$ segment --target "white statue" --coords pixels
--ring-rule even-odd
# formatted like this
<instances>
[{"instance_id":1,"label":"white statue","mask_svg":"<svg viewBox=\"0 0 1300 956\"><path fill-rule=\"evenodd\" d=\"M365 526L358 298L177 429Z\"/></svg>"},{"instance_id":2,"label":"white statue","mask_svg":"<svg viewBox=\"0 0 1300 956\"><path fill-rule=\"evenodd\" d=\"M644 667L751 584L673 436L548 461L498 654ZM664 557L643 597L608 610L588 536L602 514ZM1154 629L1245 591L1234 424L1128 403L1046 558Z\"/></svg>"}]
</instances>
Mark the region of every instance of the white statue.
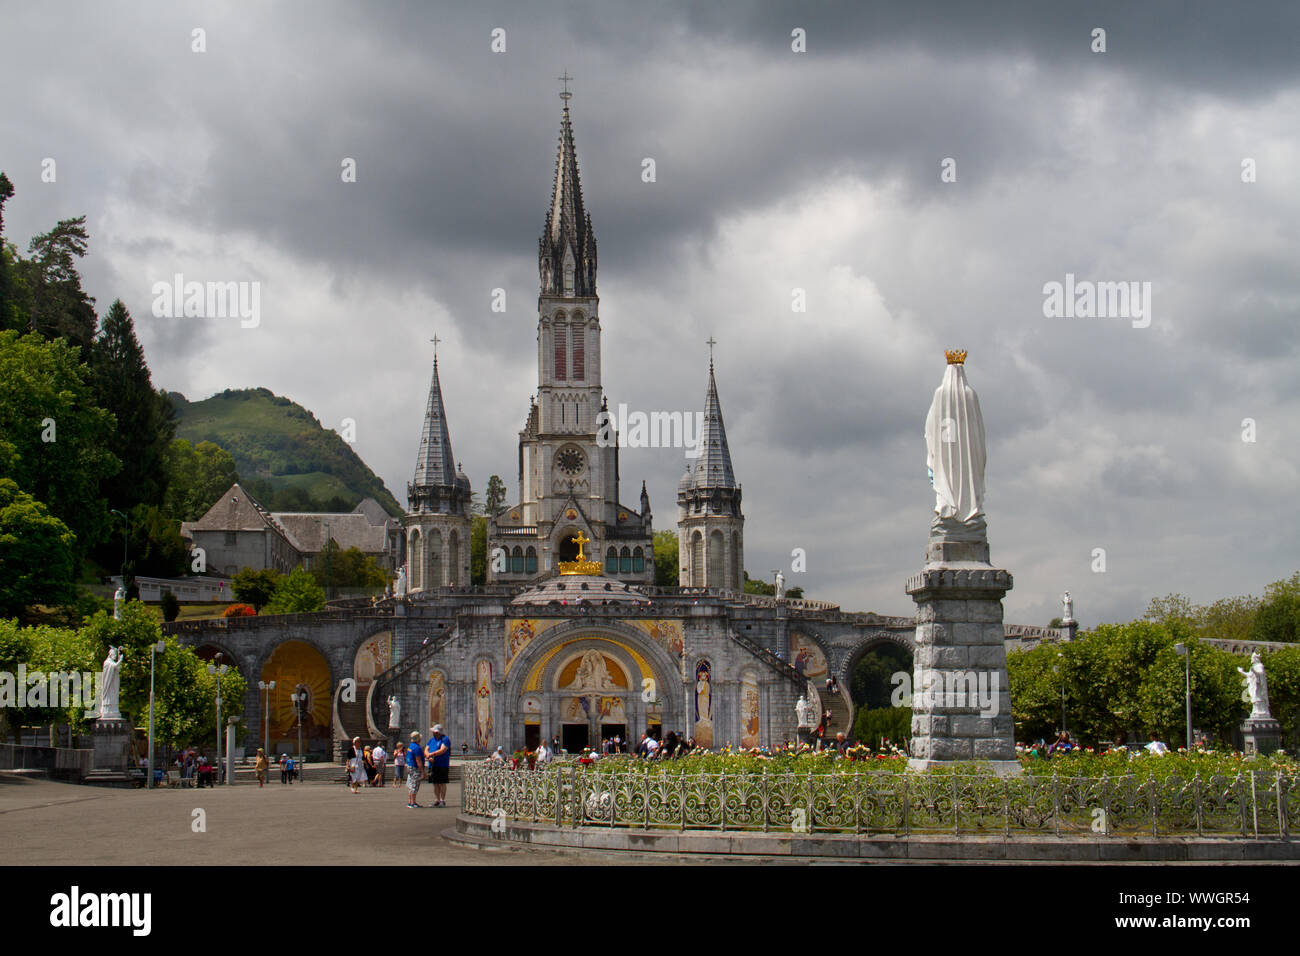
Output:
<instances>
[{"instance_id":1,"label":"white statue","mask_svg":"<svg viewBox=\"0 0 1300 956\"><path fill-rule=\"evenodd\" d=\"M1062 621L1067 624L1073 622L1073 603L1069 590L1063 593L1063 616Z\"/></svg>"},{"instance_id":2,"label":"white statue","mask_svg":"<svg viewBox=\"0 0 1300 956\"><path fill-rule=\"evenodd\" d=\"M113 616L115 620L120 620L122 608L125 598L125 591L124 586L119 585L114 595L114 605Z\"/></svg>"},{"instance_id":3,"label":"white statue","mask_svg":"<svg viewBox=\"0 0 1300 956\"><path fill-rule=\"evenodd\" d=\"M100 701L99 718L104 719L121 719L119 705L120 683L120 669L124 656L120 648L110 646L108 655L103 664L101 674Z\"/></svg>"},{"instance_id":4,"label":"white statue","mask_svg":"<svg viewBox=\"0 0 1300 956\"><path fill-rule=\"evenodd\" d=\"M399 730L401 727L400 717L401 713L401 705L398 697L394 696L389 696L387 700L389 709L388 726L389 730Z\"/></svg>"},{"instance_id":5,"label":"white statue","mask_svg":"<svg viewBox=\"0 0 1300 956\"><path fill-rule=\"evenodd\" d=\"M603 654L593 649L585 652L581 660L573 682L566 688L578 694L584 691L607 691L620 689L614 683L608 671Z\"/></svg>"},{"instance_id":6,"label":"white statue","mask_svg":"<svg viewBox=\"0 0 1300 956\"><path fill-rule=\"evenodd\" d=\"M795 704L797 719L797 726L801 729L811 728L812 708L805 697L801 696Z\"/></svg>"},{"instance_id":7,"label":"white statue","mask_svg":"<svg viewBox=\"0 0 1300 956\"><path fill-rule=\"evenodd\" d=\"M1269 703L1266 672L1258 651L1251 654L1251 662L1249 670L1237 669L1243 676L1245 691L1242 699L1248 698L1252 705L1250 719L1272 719Z\"/></svg>"},{"instance_id":8,"label":"white statue","mask_svg":"<svg viewBox=\"0 0 1300 956\"><path fill-rule=\"evenodd\" d=\"M398 571L394 592L396 597L403 597L406 593L406 566L402 565Z\"/></svg>"},{"instance_id":9,"label":"white statue","mask_svg":"<svg viewBox=\"0 0 1300 956\"><path fill-rule=\"evenodd\" d=\"M926 422L925 430L929 468L936 497L936 522L970 522L983 515L984 477L986 458L985 429L977 395L966 381L964 370L965 352L949 352L947 366L942 383L935 392Z\"/></svg>"},{"instance_id":10,"label":"white statue","mask_svg":"<svg viewBox=\"0 0 1300 956\"><path fill-rule=\"evenodd\" d=\"M775 596L779 601L785 598L785 580L782 572L778 569L775 579Z\"/></svg>"}]
</instances>

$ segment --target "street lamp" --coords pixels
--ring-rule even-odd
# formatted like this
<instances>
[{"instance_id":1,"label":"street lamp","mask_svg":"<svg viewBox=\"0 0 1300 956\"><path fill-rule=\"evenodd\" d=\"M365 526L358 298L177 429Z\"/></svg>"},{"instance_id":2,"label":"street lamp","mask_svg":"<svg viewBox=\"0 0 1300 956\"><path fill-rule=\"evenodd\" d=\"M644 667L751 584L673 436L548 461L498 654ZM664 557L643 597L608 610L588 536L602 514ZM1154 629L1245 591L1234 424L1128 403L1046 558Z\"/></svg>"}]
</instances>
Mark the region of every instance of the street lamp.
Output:
<instances>
[{"instance_id":1,"label":"street lamp","mask_svg":"<svg viewBox=\"0 0 1300 956\"><path fill-rule=\"evenodd\" d=\"M122 578L122 585L125 590L126 584L126 570L128 550L129 515L122 511L115 509L111 509L111 513L118 515L123 518L124 524L124 548L123 561L121 570Z\"/></svg>"},{"instance_id":2,"label":"street lamp","mask_svg":"<svg viewBox=\"0 0 1300 956\"><path fill-rule=\"evenodd\" d=\"M1179 642L1174 645L1175 652L1180 656L1185 657L1186 666L1185 675L1185 705L1186 727L1186 749L1190 753L1193 747L1192 734L1191 700L1190 687L1190 649L1186 644Z\"/></svg>"},{"instance_id":3,"label":"street lamp","mask_svg":"<svg viewBox=\"0 0 1300 956\"><path fill-rule=\"evenodd\" d=\"M1058 651L1058 673L1061 679L1061 695L1062 717L1062 731L1067 732L1066 719L1066 695L1065 678L1063 664L1064 654Z\"/></svg>"},{"instance_id":4,"label":"street lamp","mask_svg":"<svg viewBox=\"0 0 1300 956\"><path fill-rule=\"evenodd\" d=\"M302 718L306 709L308 697L307 687L301 683L296 686L295 693L291 695L296 711L298 735L298 759L296 765L301 773L302 763Z\"/></svg>"},{"instance_id":5,"label":"street lamp","mask_svg":"<svg viewBox=\"0 0 1300 956\"><path fill-rule=\"evenodd\" d=\"M216 676L216 745L217 749L216 756L218 772L218 780L220 782L222 761L221 752L221 694L220 677L225 674L228 669L228 665L220 664L223 655L219 651L215 656L215 663L208 664L208 673Z\"/></svg>"},{"instance_id":6,"label":"street lamp","mask_svg":"<svg viewBox=\"0 0 1300 956\"><path fill-rule=\"evenodd\" d=\"M274 680L269 682L259 681L258 688L264 692L264 752L269 755L270 751L269 744L269 692L277 687Z\"/></svg>"},{"instance_id":7,"label":"street lamp","mask_svg":"<svg viewBox=\"0 0 1300 956\"><path fill-rule=\"evenodd\" d=\"M154 785L153 769L154 763L154 718L155 696L155 654L164 652L166 648L165 641L161 640L150 645L150 685L149 708L147 779L146 784L147 788L152 789Z\"/></svg>"}]
</instances>

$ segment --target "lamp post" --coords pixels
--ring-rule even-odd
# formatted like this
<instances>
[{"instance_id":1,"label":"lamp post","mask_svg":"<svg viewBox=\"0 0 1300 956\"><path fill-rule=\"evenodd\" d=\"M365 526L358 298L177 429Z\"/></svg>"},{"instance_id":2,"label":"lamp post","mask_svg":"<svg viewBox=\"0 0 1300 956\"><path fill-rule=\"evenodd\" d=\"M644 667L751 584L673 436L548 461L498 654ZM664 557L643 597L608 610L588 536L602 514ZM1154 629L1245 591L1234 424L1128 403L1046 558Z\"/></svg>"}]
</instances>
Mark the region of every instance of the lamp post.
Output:
<instances>
[{"instance_id":1,"label":"lamp post","mask_svg":"<svg viewBox=\"0 0 1300 956\"><path fill-rule=\"evenodd\" d=\"M308 696L306 685L298 684L292 697L294 703L297 718L298 740L298 760L296 765L301 773L302 759L302 719L307 703Z\"/></svg>"},{"instance_id":2,"label":"lamp post","mask_svg":"<svg viewBox=\"0 0 1300 956\"><path fill-rule=\"evenodd\" d=\"M216 754L218 783L221 779L221 767L222 763L221 750L221 696L220 677L228 670L228 665L220 663L223 655L219 652L215 656L215 663L208 665L208 673L216 676Z\"/></svg>"},{"instance_id":3,"label":"lamp post","mask_svg":"<svg viewBox=\"0 0 1300 956\"><path fill-rule=\"evenodd\" d=\"M1066 719L1066 694L1064 668L1064 654L1058 651L1058 671L1061 681L1062 730L1063 732L1067 732Z\"/></svg>"},{"instance_id":4,"label":"lamp post","mask_svg":"<svg viewBox=\"0 0 1300 956\"><path fill-rule=\"evenodd\" d=\"M269 755L270 751L269 744L269 692L277 687L274 680L269 682L259 681L258 688L264 692L264 752Z\"/></svg>"},{"instance_id":5,"label":"lamp post","mask_svg":"<svg viewBox=\"0 0 1300 956\"><path fill-rule=\"evenodd\" d=\"M126 572L128 552L129 515L122 511L115 509L111 509L111 513L120 516L124 520L123 539L124 543L123 560L121 568L121 582L125 598L125 593L127 589L127 572Z\"/></svg>"},{"instance_id":6,"label":"lamp post","mask_svg":"<svg viewBox=\"0 0 1300 956\"><path fill-rule=\"evenodd\" d=\"M1193 747L1192 732L1191 702L1190 685L1190 648L1182 642L1174 644L1174 649L1177 654L1184 657L1186 665L1185 674L1185 707L1186 729L1186 749L1190 753Z\"/></svg>"},{"instance_id":7,"label":"lamp post","mask_svg":"<svg viewBox=\"0 0 1300 956\"><path fill-rule=\"evenodd\" d=\"M153 769L154 765L154 719L155 697L155 655L165 651L165 641L161 640L150 645L150 681L148 743L147 778L146 784L147 788L152 789L154 785Z\"/></svg>"}]
</instances>

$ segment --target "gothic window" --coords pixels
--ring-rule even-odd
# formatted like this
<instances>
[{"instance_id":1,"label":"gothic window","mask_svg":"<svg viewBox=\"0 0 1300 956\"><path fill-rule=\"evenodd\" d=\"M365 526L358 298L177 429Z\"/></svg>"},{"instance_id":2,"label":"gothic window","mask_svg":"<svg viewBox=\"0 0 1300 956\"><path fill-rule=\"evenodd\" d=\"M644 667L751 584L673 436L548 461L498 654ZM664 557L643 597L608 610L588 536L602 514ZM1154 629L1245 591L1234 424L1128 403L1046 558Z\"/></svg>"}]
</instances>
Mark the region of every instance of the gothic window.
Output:
<instances>
[{"instance_id":1,"label":"gothic window","mask_svg":"<svg viewBox=\"0 0 1300 956\"><path fill-rule=\"evenodd\" d=\"M562 316L557 316L556 323L553 330L554 348L554 377L556 381L567 381L567 346L568 326L563 321Z\"/></svg>"},{"instance_id":2,"label":"gothic window","mask_svg":"<svg viewBox=\"0 0 1300 956\"><path fill-rule=\"evenodd\" d=\"M625 546L622 549L620 555L620 573L631 573L631 553L629 548Z\"/></svg>"},{"instance_id":3,"label":"gothic window","mask_svg":"<svg viewBox=\"0 0 1300 956\"><path fill-rule=\"evenodd\" d=\"M731 582L731 587L736 590L741 590L742 588L740 581L742 574L741 568L742 564L741 554L740 537L739 532L733 532L731 543L732 559Z\"/></svg>"},{"instance_id":4,"label":"gothic window","mask_svg":"<svg viewBox=\"0 0 1300 956\"><path fill-rule=\"evenodd\" d=\"M511 573L522 573L524 568L523 552L519 546L515 546L511 556Z\"/></svg>"},{"instance_id":5,"label":"gothic window","mask_svg":"<svg viewBox=\"0 0 1300 956\"><path fill-rule=\"evenodd\" d=\"M414 589L419 589L423 587L422 572L422 561L423 553L421 537L418 529L413 529L408 546L408 552L410 556L411 566L409 570L409 588Z\"/></svg>"},{"instance_id":6,"label":"gothic window","mask_svg":"<svg viewBox=\"0 0 1300 956\"><path fill-rule=\"evenodd\" d=\"M607 551L605 566L605 572L608 574L618 574L618 557L616 549L611 546Z\"/></svg>"},{"instance_id":7,"label":"gothic window","mask_svg":"<svg viewBox=\"0 0 1300 956\"><path fill-rule=\"evenodd\" d=\"M525 573L534 574L537 570L537 554L534 546L530 546L526 549L525 556Z\"/></svg>"},{"instance_id":8,"label":"gothic window","mask_svg":"<svg viewBox=\"0 0 1300 956\"><path fill-rule=\"evenodd\" d=\"M426 567L426 587L439 587L443 585L442 561L443 551L442 537L440 531L435 529L428 534L428 557Z\"/></svg>"},{"instance_id":9,"label":"gothic window","mask_svg":"<svg viewBox=\"0 0 1300 956\"><path fill-rule=\"evenodd\" d=\"M632 571L635 573L640 573L644 571L644 557L642 548L638 547L634 549L632 559Z\"/></svg>"},{"instance_id":10,"label":"gothic window","mask_svg":"<svg viewBox=\"0 0 1300 956\"><path fill-rule=\"evenodd\" d=\"M690 577L690 585L694 587L704 587L704 541L702 533L697 530L692 537L691 548Z\"/></svg>"},{"instance_id":11,"label":"gothic window","mask_svg":"<svg viewBox=\"0 0 1300 956\"><path fill-rule=\"evenodd\" d=\"M585 378L585 326L581 324L576 324L570 327L572 331L572 358L573 380L582 382Z\"/></svg>"},{"instance_id":12,"label":"gothic window","mask_svg":"<svg viewBox=\"0 0 1300 956\"><path fill-rule=\"evenodd\" d=\"M724 539L721 531L715 530L709 535L708 554L708 586L712 588L724 588Z\"/></svg>"},{"instance_id":13,"label":"gothic window","mask_svg":"<svg viewBox=\"0 0 1300 956\"><path fill-rule=\"evenodd\" d=\"M449 536L449 550L446 579L449 586L459 586L460 546L458 531L452 529Z\"/></svg>"},{"instance_id":14,"label":"gothic window","mask_svg":"<svg viewBox=\"0 0 1300 956\"><path fill-rule=\"evenodd\" d=\"M566 258L564 266L564 292L565 296L573 296L574 292L574 266L572 260Z\"/></svg>"}]
</instances>

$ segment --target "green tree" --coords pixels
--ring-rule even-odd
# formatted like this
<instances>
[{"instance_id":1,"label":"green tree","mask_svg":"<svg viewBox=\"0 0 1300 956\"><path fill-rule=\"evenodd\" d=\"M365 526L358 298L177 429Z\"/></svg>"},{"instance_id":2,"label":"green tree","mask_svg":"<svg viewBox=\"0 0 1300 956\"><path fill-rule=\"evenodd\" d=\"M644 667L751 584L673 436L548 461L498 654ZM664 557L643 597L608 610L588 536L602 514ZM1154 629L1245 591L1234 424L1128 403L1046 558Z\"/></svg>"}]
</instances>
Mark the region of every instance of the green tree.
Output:
<instances>
[{"instance_id":1,"label":"green tree","mask_svg":"<svg viewBox=\"0 0 1300 956\"><path fill-rule=\"evenodd\" d=\"M1300 742L1300 644L1261 656L1266 670L1271 712L1281 725L1291 753ZM1234 671L1238 689L1242 689L1240 677ZM1248 665L1242 664L1243 670Z\"/></svg>"},{"instance_id":2,"label":"green tree","mask_svg":"<svg viewBox=\"0 0 1300 956\"><path fill-rule=\"evenodd\" d=\"M202 441L194 445L184 439L175 439L169 444L164 465L167 472L167 488L162 507L165 513L182 521L194 521L202 517L239 479L233 457L226 451L212 442Z\"/></svg>"},{"instance_id":3,"label":"green tree","mask_svg":"<svg viewBox=\"0 0 1300 956\"><path fill-rule=\"evenodd\" d=\"M88 370L79 363L78 351L62 341L46 342L36 335L21 336L12 330L0 332L0 471L13 478L21 489L42 503L76 535L78 562L87 549L105 538L109 528L107 507L99 494L100 481L121 467L109 448L114 418L94 404L93 394L86 381Z\"/></svg>"},{"instance_id":4,"label":"green tree","mask_svg":"<svg viewBox=\"0 0 1300 956\"><path fill-rule=\"evenodd\" d=\"M133 508L130 513L128 542L129 576L171 577L184 574L188 569L188 548L180 533L180 520L166 516L158 506L141 504ZM112 538L100 548L107 563L120 555Z\"/></svg>"},{"instance_id":5,"label":"green tree","mask_svg":"<svg viewBox=\"0 0 1300 956\"><path fill-rule=\"evenodd\" d=\"M1263 641L1293 643L1300 639L1300 571L1290 578L1277 581L1267 586L1253 623L1252 636L1254 640Z\"/></svg>"},{"instance_id":6,"label":"green tree","mask_svg":"<svg viewBox=\"0 0 1300 956\"><path fill-rule=\"evenodd\" d=\"M14 194L13 185L4 172L0 172L0 330L23 327L18 321L13 303L11 255L5 240L4 227L4 208L6 203Z\"/></svg>"},{"instance_id":7,"label":"green tree","mask_svg":"<svg viewBox=\"0 0 1300 956\"><path fill-rule=\"evenodd\" d=\"M871 709L861 709L856 712L852 735L854 740L874 749L880 747L883 739L888 738L892 744L899 745L911 736L912 707L884 707Z\"/></svg>"},{"instance_id":8,"label":"green tree","mask_svg":"<svg viewBox=\"0 0 1300 956\"><path fill-rule=\"evenodd\" d=\"M849 689L855 709L866 710L887 708L893 706L895 689L901 685L893 679L895 674L906 673L910 680L914 670L912 655L899 646L889 643L881 643L862 655L857 662L850 676Z\"/></svg>"},{"instance_id":9,"label":"green tree","mask_svg":"<svg viewBox=\"0 0 1300 956\"><path fill-rule=\"evenodd\" d=\"M331 538L325 550L313 563L311 573L317 584L323 587L327 585L332 589L345 588L380 589L387 585L390 576L375 560L355 547L342 550L337 542Z\"/></svg>"},{"instance_id":10,"label":"green tree","mask_svg":"<svg viewBox=\"0 0 1300 956\"><path fill-rule=\"evenodd\" d=\"M471 527L471 585L486 585L487 553L487 516L477 515L472 518Z\"/></svg>"},{"instance_id":11,"label":"green tree","mask_svg":"<svg viewBox=\"0 0 1300 956\"><path fill-rule=\"evenodd\" d=\"M162 612L164 622L170 623L176 620L180 612L180 602L170 590L166 590L162 592L160 599L160 608Z\"/></svg>"},{"instance_id":12,"label":"green tree","mask_svg":"<svg viewBox=\"0 0 1300 956\"><path fill-rule=\"evenodd\" d=\"M36 236L29 243L30 259L17 261L15 271L21 275L28 300L26 309L31 330L49 339L64 338L72 346L87 350L93 341L96 323L94 300L83 291L75 261L87 254L88 236L85 229L85 216L60 221L51 231Z\"/></svg>"},{"instance_id":13,"label":"green tree","mask_svg":"<svg viewBox=\"0 0 1300 956\"><path fill-rule=\"evenodd\" d=\"M282 577L271 599L265 607L265 613L272 614L306 613L321 610L325 603L325 595L311 573L301 568L295 568L290 574Z\"/></svg>"},{"instance_id":14,"label":"green tree","mask_svg":"<svg viewBox=\"0 0 1300 956\"><path fill-rule=\"evenodd\" d=\"M165 466L168 448L175 434L175 416L171 401L164 392L155 391L143 351L136 336L131 316L119 298L109 308L90 354L91 377L98 405L115 416L116 428L110 443L110 450L122 463L122 470L104 480L101 491L112 507L126 510L138 504L159 505L163 503L168 472Z\"/></svg>"},{"instance_id":15,"label":"green tree","mask_svg":"<svg viewBox=\"0 0 1300 956\"><path fill-rule=\"evenodd\" d=\"M236 600L249 605L260 613L264 607L270 603L283 576L278 570L272 568L256 569L245 567L233 578L231 584L232 592Z\"/></svg>"},{"instance_id":16,"label":"green tree","mask_svg":"<svg viewBox=\"0 0 1300 956\"><path fill-rule=\"evenodd\" d=\"M499 476L494 474L489 479L486 492L485 511L487 515L494 515L505 505L506 491L505 484Z\"/></svg>"},{"instance_id":17,"label":"green tree","mask_svg":"<svg viewBox=\"0 0 1300 956\"><path fill-rule=\"evenodd\" d=\"M653 534L653 547L655 574L655 585L661 587L675 587L679 585L680 573L678 535L672 530L660 530Z\"/></svg>"},{"instance_id":18,"label":"green tree","mask_svg":"<svg viewBox=\"0 0 1300 956\"><path fill-rule=\"evenodd\" d=\"M72 600L75 594L75 537L63 522L51 515L44 505L22 490L10 478L0 478L0 617L18 616L25 619L27 606L38 604L56 605Z\"/></svg>"},{"instance_id":19,"label":"green tree","mask_svg":"<svg viewBox=\"0 0 1300 956\"><path fill-rule=\"evenodd\" d=\"M1198 636L1202 638L1213 638L1240 641L1249 640L1254 630L1254 624L1260 605L1260 600L1251 595L1219 599L1212 604L1198 609Z\"/></svg>"}]
</instances>

